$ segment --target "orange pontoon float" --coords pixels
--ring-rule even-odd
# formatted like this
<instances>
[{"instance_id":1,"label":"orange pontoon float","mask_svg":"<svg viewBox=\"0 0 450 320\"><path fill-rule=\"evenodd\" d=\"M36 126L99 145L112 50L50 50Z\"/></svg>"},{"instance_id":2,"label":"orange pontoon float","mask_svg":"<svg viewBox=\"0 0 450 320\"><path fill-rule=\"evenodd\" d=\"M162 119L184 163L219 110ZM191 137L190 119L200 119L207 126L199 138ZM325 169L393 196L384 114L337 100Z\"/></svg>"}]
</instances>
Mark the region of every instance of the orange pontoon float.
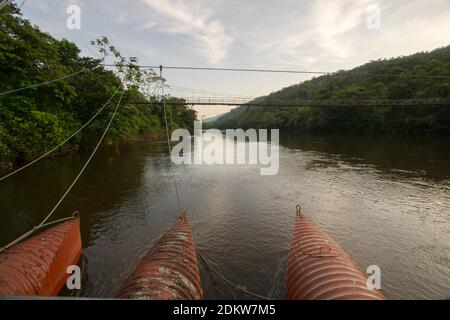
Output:
<instances>
[{"instance_id":1,"label":"orange pontoon float","mask_svg":"<svg viewBox=\"0 0 450 320\"><path fill-rule=\"evenodd\" d=\"M202 299L203 295L195 245L191 229L185 213L180 218L179 222L166 232L150 250L134 270L116 294L116 298L125 299L173 300L195 300Z\"/></svg>"},{"instance_id":2,"label":"orange pontoon float","mask_svg":"<svg viewBox=\"0 0 450 320\"><path fill-rule=\"evenodd\" d=\"M297 208L297 213L291 247L288 259L287 286L286 298L290 300L383 300L385 296L378 290L367 287L367 276L343 249L326 233L301 214L299 205Z\"/></svg>"},{"instance_id":3,"label":"orange pontoon float","mask_svg":"<svg viewBox=\"0 0 450 320\"><path fill-rule=\"evenodd\" d=\"M0 296L28 296L32 295L47 296L56 296L64 286L68 277L67 270L68 266L77 264L82 252L82 248L80 230L80 221L78 217L48 229L7 249L0 253Z\"/></svg>"}]
</instances>

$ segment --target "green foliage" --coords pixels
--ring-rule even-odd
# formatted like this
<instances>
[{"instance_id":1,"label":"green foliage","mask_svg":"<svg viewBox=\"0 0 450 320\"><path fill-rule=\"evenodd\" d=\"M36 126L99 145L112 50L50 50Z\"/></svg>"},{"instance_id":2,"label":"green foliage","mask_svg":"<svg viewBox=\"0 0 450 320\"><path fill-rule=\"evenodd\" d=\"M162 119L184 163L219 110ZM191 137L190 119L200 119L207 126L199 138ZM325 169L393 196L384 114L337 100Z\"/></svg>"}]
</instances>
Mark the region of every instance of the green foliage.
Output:
<instances>
[{"instance_id":1,"label":"green foliage","mask_svg":"<svg viewBox=\"0 0 450 320\"><path fill-rule=\"evenodd\" d=\"M10 153L8 141L7 142L8 136L5 130L1 125L0 127L0 158L5 159L9 158Z\"/></svg>"},{"instance_id":2,"label":"green foliage","mask_svg":"<svg viewBox=\"0 0 450 320\"><path fill-rule=\"evenodd\" d=\"M24 117L15 117L11 123L9 132L11 144L10 147L11 151L22 159L28 160L46 151L45 146L55 146L63 140L63 129L60 124L58 117L50 113L41 111L34 110Z\"/></svg>"},{"instance_id":3,"label":"green foliage","mask_svg":"<svg viewBox=\"0 0 450 320\"><path fill-rule=\"evenodd\" d=\"M122 56L106 37L93 41L92 45L98 49L101 59L80 57L80 51L76 45L65 39L57 40L33 26L18 14L1 14L0 22L0 92L17 89L57 78L84 69L84 72L64 80L6 95L0 97L0 166L28 161L42 154L62 141L93 116L118 89L125 91L121 106L108 134L108 142L146 137L161 137L166 133L163 129L162 105L160 100L145 92L148 85L161 80L152 70L141 71L137 66L137 58L132 57L128 58ZM120 95L120 91L106 109L79 135L70 141L60 152L65 152L80 148L97 140L110 118ZM197 113L184 105L170 106L170 97L168 101L169 119L171 128L183 127L190 128ZM102 64L108 56L116 60L116 72L105 69ZM152 105L134 103L138 101L142 102L153 101Z\"/></svg>"},{"instance_id":4,"label":"green foliage","mask_svg":"<svg viewBox=\"0 0 450 320\"><path fill-rule=\"evenodd\" d=\"M275 104L279 101L293 101L297 99L423 99L432 98L450 98L450 80L446 78L413 78L409 75L423 76L432 75L450 75L450 46L425 53L418 53L410 56L371 62L349 71L340 71L331 75L318 77L302 83L288 87L264 97L257 98L254 102L260 103L265 102ZM246 128L254 127L281 128L296 130L392 132L410 134L433 133L450 133L450 106L430 107L431 106L401 108L397 107L309 107L289 108L281 106L277 107L253 107L243 106L232 111L210 125L221 129L241 127ZM364 76L368 73L381 76Z\"/></svg>"}]
</instances>

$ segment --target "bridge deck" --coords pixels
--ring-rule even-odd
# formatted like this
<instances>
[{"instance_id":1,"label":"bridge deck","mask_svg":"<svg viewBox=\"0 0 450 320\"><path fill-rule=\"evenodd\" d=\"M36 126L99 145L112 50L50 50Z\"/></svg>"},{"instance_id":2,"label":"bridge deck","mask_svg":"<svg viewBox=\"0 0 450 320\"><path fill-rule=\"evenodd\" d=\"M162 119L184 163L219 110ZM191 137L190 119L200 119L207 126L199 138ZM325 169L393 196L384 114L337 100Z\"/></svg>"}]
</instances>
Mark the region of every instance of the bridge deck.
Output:
<instances>
[{"instance_id":1,"label":"bridge deck","mask_svg":"<svg viewBox=\"0 0 450 320\"><path fill-rule=\"evenodd\" d=\"M181 105L205 105L228 106L250 106L273 107L289 107L312 106L393 106L411 106L450 105L450 98L446 99L419 99L385 100L354 100L356 99L348 100L302 100L280 101L256 102L246 99L229 99L205 98L201 99L195 98L187 98L183 101L175 102L171 101L170 104ZM152 104L149 102L135 102L138 104Z\"/></svg>"}]
</instances>

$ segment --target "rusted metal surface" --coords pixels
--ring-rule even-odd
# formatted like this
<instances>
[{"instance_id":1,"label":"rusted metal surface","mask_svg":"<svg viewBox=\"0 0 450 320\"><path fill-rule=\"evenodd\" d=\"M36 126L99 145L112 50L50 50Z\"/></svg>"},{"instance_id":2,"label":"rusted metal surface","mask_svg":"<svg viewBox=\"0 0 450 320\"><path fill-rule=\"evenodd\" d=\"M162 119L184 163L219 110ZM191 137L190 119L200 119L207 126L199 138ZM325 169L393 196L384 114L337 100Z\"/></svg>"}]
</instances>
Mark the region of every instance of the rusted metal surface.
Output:
<instances>
[{"instance_id":1,"label":"rusted metal surface","mask_svg":"<svg viewBox=\"0 0 450 320\"><path fill-rule=\"evenodd\" d=\"M184 215L177 224L172 227L167 233L162 236L146 255L134 270L116 294L116 298L127 299L175 300L197 300L203 298L203 293L199 271L196 251L191 229L188 223L187 219Z\"/></svg>"},{"instance_id":2,"label":"rusted metal surface","mask_svg":"<svg viewBox=\"0 0 450 320\"><path fill-rule=\"evenodd\" d=\"M306 218L298 211L296 219L290 252L288 259L287 287L286 298L290 300L382 300L384 298L380 291L373 289L369 289L367 285L367 277L361 269L341 247L325 232L319 228Z\"/></svg>"},{"instance_id":3,"label":"rusted metal surface","mask_svg":"<svg viewBox=\"0 0 450 320\"><path fill-rule=\"evenodd\" d=\"M60 224L38 234L29 239L25 240L6 250L0 254L0 296L24 296L31 295L54 296L58 294L65 284L68 276L66 272L68 266L76 264L81 256L82 250L80 231L80 224L79 217L67 222Z\"/></svg>"}]
</instances>

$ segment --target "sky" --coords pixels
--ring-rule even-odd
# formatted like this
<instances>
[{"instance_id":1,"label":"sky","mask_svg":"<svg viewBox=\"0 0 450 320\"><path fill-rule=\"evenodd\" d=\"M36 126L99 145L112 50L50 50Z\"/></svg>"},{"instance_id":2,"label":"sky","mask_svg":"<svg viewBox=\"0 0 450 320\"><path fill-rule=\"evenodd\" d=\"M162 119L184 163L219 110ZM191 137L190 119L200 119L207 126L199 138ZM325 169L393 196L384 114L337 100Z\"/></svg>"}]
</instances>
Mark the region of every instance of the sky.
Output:
<instances>
[{"instance_id":1,"label":"sky","mask_svg":"<svg viewBox=\"0 0 450 320\"><path fill-rule=\"evenodd\" d=\"M76 43L84 55L95 57L89 42L104 35L126 56L137 56L141 64L153 65L240 68L287 69L330 72L352 68L375 59L388 58L430 50L450 44L450 0L230 0L27 0L22 7L23 16L42 29L57 38L66 38ZM164 75L169 85L207 91L221 92L245 96L261 96L293 84L299 83L313 76L306 75L165 70ZM68 28L66 20L74 21L66 11L73 4L80 8L80 28ZM198 106L199 117L208 117L228 111L228 107L213 107ZM206 96L196 92L195 96Z\"/></svg>"}]
</instances>

